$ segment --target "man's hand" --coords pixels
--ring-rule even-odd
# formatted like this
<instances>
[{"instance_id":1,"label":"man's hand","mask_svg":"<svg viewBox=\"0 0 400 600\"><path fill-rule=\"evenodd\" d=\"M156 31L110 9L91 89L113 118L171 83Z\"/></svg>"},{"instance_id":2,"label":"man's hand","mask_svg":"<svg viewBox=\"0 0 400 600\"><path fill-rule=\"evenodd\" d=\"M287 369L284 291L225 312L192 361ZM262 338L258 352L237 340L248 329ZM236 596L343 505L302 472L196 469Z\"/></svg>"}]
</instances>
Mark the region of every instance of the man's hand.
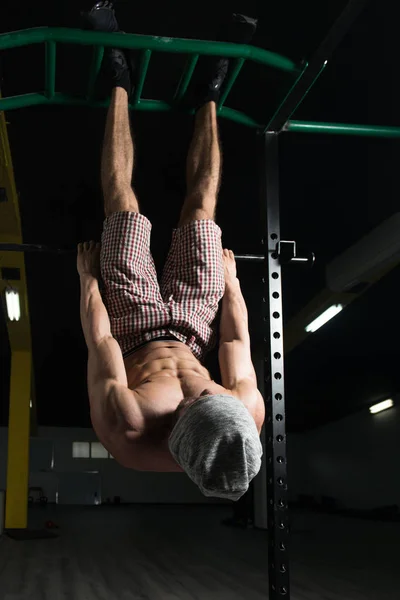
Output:
<instances>
[{"instance_id":1,"label":"man's hand","mask_svg":"<svg viewBox=\"0 0 400 600\"><path fill-rule=\"evenodd\" d=\"M223 253L225 281L226 284L232 283L236 281L237 275L236 263L233 251L224 248Z\"/></svg>"},{"instance_id":2,"label":"man's hand","mask_svg":"<svg viewBox=\"0 0 400 600\"><path fill-rule=\"evenodd\" d=\"M100 268L100 254L101 244L90 241L91 242L78 243L77 269L80 276L86 275L90 275L99 280L101 275Z\"/></svg>"}]
</instances>

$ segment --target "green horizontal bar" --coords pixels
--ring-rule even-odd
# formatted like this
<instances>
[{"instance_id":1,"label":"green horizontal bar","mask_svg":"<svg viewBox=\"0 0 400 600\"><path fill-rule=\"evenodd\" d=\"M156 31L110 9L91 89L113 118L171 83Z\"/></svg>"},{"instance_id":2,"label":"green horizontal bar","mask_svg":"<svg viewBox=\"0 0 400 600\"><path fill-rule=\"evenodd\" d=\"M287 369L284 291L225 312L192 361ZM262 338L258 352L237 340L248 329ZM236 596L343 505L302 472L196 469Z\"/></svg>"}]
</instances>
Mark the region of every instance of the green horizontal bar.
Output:
<instances>
[{"instance_id":1,"label":"green horizontal bar","mask_svg":"<svg viewBox=\"0 0 400 600\"><path fill-rule=\"evenodd\" d=\"M174 101L179 102L184 95L187 89L199 58L199 54L194 54L189 56L180 80L174 95Z\"/></svg>"},{"instance_id":2,"label":"green horizontal bar","mask_svg":"<svg viewBox=\"0 0 400 600\"><path fill-rule=\"evenodd\" d=\"M4 98L0 98L0 111L4 111L21 108L37 105L44 104L53 104L56 96L54 96L51 100L42 93L29 93L27 94Z\"/></svg>"},{"instance_id":3,"label":"green horizontal bar","mask_svg":"<svg viewBox=\"0 0 400 600\"><path fill-rule=\"evenodd\" d=\"M5 111L20 108L37 105L61 105L84 106L96 108L107 108L110 103L110 99L101 101L89 101L84 98L74 97L61 93L56 93L52 99L47 98L45 94L41 93L35 93L5 98L0 98L0 109ZM131 110L158 112L166 112L176 110L175 105L163 101L146 99L142 99L138 105L129 104ZM220 111L219 116L238 123L255 128L261 128L264 126L242 112L224 106ZM195 110L193 109L186 109L181 112L194 115Z\"/></svg>"},{"instance_id":4,"label":"green horizontal bar","mask_svg":"<svg viewBox=\"0 0 400 600\"><path fill-rule=\"evenodd\" d=\"M234 66L229 74L218 103L218 113L220 111L240 71L246 59L241 58L236 60Z\"/></svg>"},{"instance_id":5,"label":"green horizontal bar","mask_svg":"<svg viewBox=\"0 0 400 600\"><path fill-rule=\"evenodd\" d=\"M152 52L148 49L141 52L141 59L139 69L138 81L135 90L134 96L133 103L136 108L140 102L140 98L143 88Z\"/></svg>"},{"instance_id":6,"label":"green horizontal bar","mask_svg":"<svg viewBox=\"0 0 400 600\"><path fill-rule=\"evenodd\" d=\"M184 53L223 56L229 58L243 58L274 67L281 70L291 72L299 70L294 62L284 56L253 46L211 41L174 38L122 33L108 33L96 31L87 31L78 29L41 27L0 34L0 50L49 41L74 44L91 45L132 49L147 49L153 51L173 53Z\"/></svg>"},{"instance_id":7,"label":"green horizontal bar","mask_svg":"<svg viewBox=\"0 0 400 600\"><path fill-rule=\"evenodd\" d=\"M375 137L396 138L400 138L400 127L360 125L333 123L304 122L302 121L288 121L283 130L289 132L314 133L321 133L337 135L343 134L345 135Z\"/></svg>"},{"instance_id":8,"label":"green horizontal bar","mask_svg":"<svg viewBox=\"0 0 400 600\"><path fill-rule=\"evenodd\" d=\"M104 53L104 46L95 46L93 50L93 54L91 67L89 75L89 80L87 90L87 99L92 100L94 94L96 81L100 70L103 59Z\"/></svg>"}]
</instances>

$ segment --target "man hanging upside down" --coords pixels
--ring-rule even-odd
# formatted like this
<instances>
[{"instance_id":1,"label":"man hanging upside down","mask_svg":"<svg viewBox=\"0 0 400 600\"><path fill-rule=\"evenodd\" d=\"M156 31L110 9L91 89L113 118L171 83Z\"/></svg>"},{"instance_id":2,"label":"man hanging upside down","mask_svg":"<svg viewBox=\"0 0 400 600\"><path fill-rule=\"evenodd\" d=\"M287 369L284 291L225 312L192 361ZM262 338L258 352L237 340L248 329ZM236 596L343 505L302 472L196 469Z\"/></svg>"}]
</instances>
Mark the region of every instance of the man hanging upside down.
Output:
<instances>
[{"instance_id":1,"label":"man hanging upside down","mask_svg":"<svg viewBox=\"0 0 400 600\"><path fill-rule=\"evenodd\" d=\"M220 89L228 70L229 60L218 58L201 58L207 78L195 86L196 110L193 136L187 159L187 193L159 286L150 247L151 222L140 213L138 200L131 186L134 158L128 105L134 86L135 71L129 53L116 49L106 49L102 69L112 91L106 124L101 170L105 215L101 245L90 242L79 244L77 264L81 286L81 322L88 350L88 387L92 424L97 435L105 447L122 466L143 471L184 471L197 485L204 495L237 500L247 491L249 484L261 468L262 446L259 437L265 416L264 401L259 391L251 357L247 310L241 291L233 252L221 247L221 230L214 221L221 174L221 161L216 110ZM117 33L119 29L111 2L98 2L86 16L86 27ZM256 20L234 14L225 41L249 43L256 27ZM217 384L204 366L205 355L216 345L216 333L213 325L222 298L219 347L219 360L222 385ZM103 299L97 284L101 277L104 288Z\"/></svg>"}]
</instances>

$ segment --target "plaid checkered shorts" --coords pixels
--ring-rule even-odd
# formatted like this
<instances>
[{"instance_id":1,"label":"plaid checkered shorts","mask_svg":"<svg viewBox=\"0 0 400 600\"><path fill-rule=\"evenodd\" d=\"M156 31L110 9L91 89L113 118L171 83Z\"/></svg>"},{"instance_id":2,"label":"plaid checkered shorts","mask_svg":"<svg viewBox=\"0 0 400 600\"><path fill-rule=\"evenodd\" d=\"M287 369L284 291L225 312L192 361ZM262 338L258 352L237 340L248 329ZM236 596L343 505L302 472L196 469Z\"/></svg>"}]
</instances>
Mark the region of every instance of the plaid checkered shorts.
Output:
<instances>
[{"instance_id":1,"label":"plaid checkered shorts","mask_svg":"<svg viewBox=\"0 0 400 600\"><path fill-rule=\"evenodd\" d=\"M172 242L159 286L153 258L150 249L151 222L143 215L133 212L115 212L104 220L100 261L101 267L103 300L107 308L111 325L111 332L120 345L124 358L139 346L162 336L173 336L187 345L201 362L207 353L216 346L216 332L213 326L221 299L225 290L225 281L220 228L211 220L196 220L172 231Z\"/></svg>"}]
</instances>

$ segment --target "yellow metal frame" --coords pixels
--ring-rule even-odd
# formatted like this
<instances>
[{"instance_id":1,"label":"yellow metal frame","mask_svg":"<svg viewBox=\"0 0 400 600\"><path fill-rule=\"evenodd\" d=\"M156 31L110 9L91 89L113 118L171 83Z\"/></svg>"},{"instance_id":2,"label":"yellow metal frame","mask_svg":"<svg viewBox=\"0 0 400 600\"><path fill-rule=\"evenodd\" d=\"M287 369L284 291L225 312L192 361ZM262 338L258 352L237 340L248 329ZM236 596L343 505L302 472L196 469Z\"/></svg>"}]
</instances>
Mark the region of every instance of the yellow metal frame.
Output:
<instances>
[{"instance_id":1,"label":"yellow metal frame","mask_svg":"<svg viewBox=\"0 0 400 600\"><path fill-rule=\"evenodd\" d=\"M36 429L36 404L34 394L30 320L24 253L18 252L0 252L0 293L8 332L11 354L8 443L6 510L5 521L6 528L27 528L28 489L29 475L29 445L31 421ZM4 112L0 112L0 186L6 190L7 202L0 202L0 243L23 243L18 195L16 188L5 116ZM5 299L5 290L9 286L17 290L20 298L21 316L19 321L10 321L7 315ZM17 269L21 277L17 280L6 279L5 268ZM32 399L32 410L29 408Z\"/></svg>"}]
</instances>

